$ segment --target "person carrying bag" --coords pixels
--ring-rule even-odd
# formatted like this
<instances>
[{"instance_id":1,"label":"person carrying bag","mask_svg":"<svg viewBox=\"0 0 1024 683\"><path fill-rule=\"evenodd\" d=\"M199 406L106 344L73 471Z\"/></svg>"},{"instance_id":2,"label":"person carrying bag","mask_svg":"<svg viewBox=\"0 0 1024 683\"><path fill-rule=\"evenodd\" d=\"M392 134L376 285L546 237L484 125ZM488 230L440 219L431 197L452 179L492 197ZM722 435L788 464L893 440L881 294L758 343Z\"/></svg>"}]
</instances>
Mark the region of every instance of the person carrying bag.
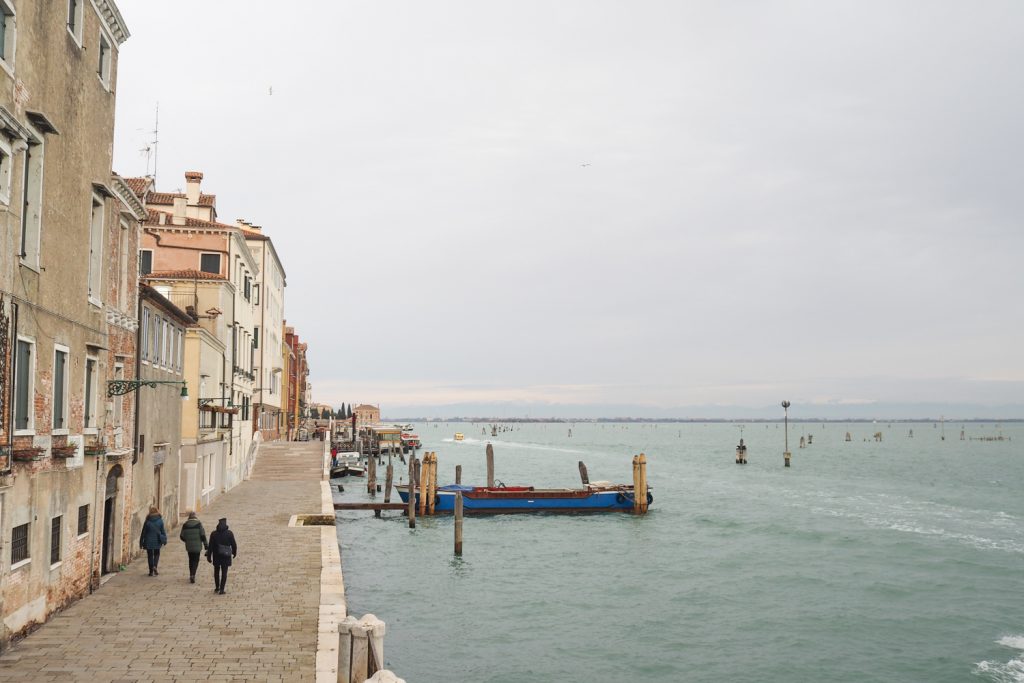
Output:
<instances>
[{"instance_id":1,"label":"person carrying bag","mask_svg":"<svg viewBox=\"0 0 1024 683\"><path fill-rule=\"evenodd\" d=\"M221 517L215 530L210 536L206 554L207 560L213 564L215 585L214 592L223 595L225 591L228 569L232 564L233 558L237 556L237 544L233 533L228 527L226 519Z\"/></svg>"}]
</instances>

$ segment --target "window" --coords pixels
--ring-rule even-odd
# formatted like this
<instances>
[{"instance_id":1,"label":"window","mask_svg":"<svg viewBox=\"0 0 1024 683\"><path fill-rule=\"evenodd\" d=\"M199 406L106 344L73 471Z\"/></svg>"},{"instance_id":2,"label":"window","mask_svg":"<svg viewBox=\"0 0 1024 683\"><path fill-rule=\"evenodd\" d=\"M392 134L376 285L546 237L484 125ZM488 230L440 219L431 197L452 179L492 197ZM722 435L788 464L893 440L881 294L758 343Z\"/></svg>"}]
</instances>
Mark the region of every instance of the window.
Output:
<instances>
[{"instance_id":1,"label":"window","mask_svg":"<svg viewBox=\"0 0 1024 683\"><path fill-rule=\"evenodd\" d=\"M88 294L90 301L98 304L101 300L103 253L102 243L104 203L100 196L92 195L90 231L89 290Z\"/></svg>"},{"instance_id":2,"label":"window","mask_svg":"<svg viewBox=\"0 0 1024 683\"><path fill-rule=\"evenodd\" d=\"M255 326L253 330L253 348L259 348L259 327Z\"/></svg>"},{"instance_id":3,"label":"window","mask_svg":"<svg viewBox=\"0 0 1024 683\"><path fill-rule=\"evenodd\" d=\"M169 353L168 334L168 329L167 320L163 318L160 318L160 327L159 352L158 356L160 365L166 366Z\"/></svg>"},{"instance_id":4,"label":"window","mask_svg":"<svg viewBox=\"0 0 1024 683\"><path fill-rule=\"evenodd\" d=\"M113 398L113 424L115 428L122 427L123 423L124 399L124 395L118 395ZM120 381L124 381L124 366L121 362L114 365L114 379Z\"/></svg>"},{"instance_id":5,"label":"window","mask_svg":"<svg viewBox=\"0 0 1024 683\"><path fill-rule=\"evenodd\" d=\"M208 273L220 275L221 269L221 254L204 253L200 255L200 271Z\"/></svg>"},{"instance_id":6,"label":"window","mask_svg":"<svg viewBox=\"0 0 1024 683\"><path fill-rule=\"evenodd\" d=\"M250 277L246 275L243 282L243 293L246 300L251 300L251 289L252 281Z\"/></svg>"},{"instance_id":7,"label":"window","mask_svg":"<svg viewBox=\"0 0 1024 683\"><path fill-rule=\"evenodd\" d=\"M11 180L12 176L13 152L9 140L0 134L0 202L7 205L10 205Z\"/></svg>"},{"instance_id":8,"label":"window","mask_svg":"<svg viewBox=\"0 0 1024 683\"><path fill-rule=\"evenodd\" d=\"M129 299L128 293L130 240L129 239L129 225L127 221L122 218L119 223L121 229L118 231L119 247L119 265L118 299L119 304L123 307L127 307Z\"/></svg>"},{"instance_id":9,"label":"window","mask_svg":"<svg viewBox=\"0 0 1024 683\"><path fill-rule=\"evenodd\" d=\"M41 221L44 145L37 139L30 139L25 152L24 167L24 176L22 186L21 247L20 254L23 263L33 268L38 268Z\"/></svg>"},{"instance_id":10,"label":"window","mask_svg":"<svg viewBox=\"0 0 1024 683\"><path fill-rule=\"evenodd\" d=\"M11 563L12 567L17 564L28 560L30 556L28 539L29 537L29 524L27 523L12 528L11 555Z\"/></svg>"},{"instance_id":11,"label":"window","mask_svg":"<svg viewBox=\"0 0 1024 683\"><path fill-rule=\"evenodd\" d=\"M89 504L79 506L78 511L78 519L77 532L79 536L88 533Z\"/></svg>"},{"instance_id":12,"label":"window","mask_svg":"<svg viewBox=\"0 0 1024 683\"><path fill-rule=\"evenodd\" d=\"M140 348L141 358L144 362L149 360L148 346L149 336L150 309L146 308L143 308L142 313L142 322L140 326Z\"/></svg>"},{"instance_id":13,"label":"window","mask_svg":"<svg viewBox=\"0 0 1024 683\"><path fill-rule=\"evenodd\" d=\"M68 7L67 28L80 47L82 43L82 35L83 13L84 0L69 0Z\"/></svg>"},{"instance_id":14,"label":"window","mask_svg":"<svg viewBox=\"0 0 1024 683\"><path fill-rule=\"evenodd\" d=\"M97 374L97 366L98 362L96 358L87 358L86 363L84 418L84 428L95 430L97 425L96 418L96 398Z\"/></svg>"},{"instance_id":15,"label":"window","mask_svg":"<svg viewBox=\"0 0 1024 683\"><path fill-rule=\"evenodd\" d=\"M61 536L62 516L56 516L51 521L51 533L50 556L50 564L53 565L61 561Z\"/></svg>"},{"instance_id":16,"label":"window","mask_svg":"<svg viewBox=\"0 0 1024 683\"><path fill-rule=\"evenodd\" d=\"M178 341L177 348L176 367L179 371L183 370L183 331L177 328L176 333Z\"/></svg>"},{"instance_id":17,"label":"window","mask_svg":"<svg viewBox=\"0 0 1024 683\"><path fill-rule=\"evenodd\" d=\"M257 305L260 303L260 285L256 283L253 287L253 303Z\"/></svg>"},{"instance_id":18,"label":"window","mask_svg":"<svg viewBox=\"0 0 1024 683\"><path fill-rule=\"evenodd\" d=\"M108 89L110 88L111 54L111 46L109 41L105 35L101 34L99 40L99 56L97 69L97 73L102 84Z\"/></svg>"},{"instance_id":19,"label":"window","mask_svg":"<svg viewBox=\"0 0 1024 683\"><path fill-rule=\"evenodd\" d=\"M34 376L34 343L29 340L18 338L16 347L15 368L15 393L14 418L16 431L32 431L34 426L33 417L34 400L32 400Z\"/></svg>"},{"instance_id":20,"label":"window","mask_svg":"<svg viewBox=\"0 0 1024 683\"><path fill-rule=\"evenodd\" d=\"M15 36L15 31L16 25L15 14L11 0L0 0L0 58L6 66L13 66L14 58Z\"/></svg>"},{"instance_id":21,"label":"window","mask_svg":"<svg viewBox=\"0 0 1024 683\"><path fill-rule=\"evenodd\" d=\"M54 431L62 430L66 432L68 428L67 419L67 371L68 349L60 347L55 347L54 358L53 383L53 407L52 414Z\"/></svg>"},{"instance_id":22,"label":"window","mask_svg":"<svg viewBox=\"0 0 1024 683\"><path fill-rule=\"evenodd\" d=\"M139 251L139 275L142 276L152 273L153 269L152 265L153 251L148 249L144 249Z\"/></svg>"}]
</instances>

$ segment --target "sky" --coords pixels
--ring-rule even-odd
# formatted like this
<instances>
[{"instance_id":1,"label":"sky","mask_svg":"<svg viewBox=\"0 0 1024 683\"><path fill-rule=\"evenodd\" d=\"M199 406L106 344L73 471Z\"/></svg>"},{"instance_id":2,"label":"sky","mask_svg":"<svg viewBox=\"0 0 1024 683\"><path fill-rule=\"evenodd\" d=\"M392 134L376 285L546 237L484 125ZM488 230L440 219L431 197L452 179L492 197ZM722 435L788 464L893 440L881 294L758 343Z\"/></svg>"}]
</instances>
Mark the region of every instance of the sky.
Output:
<instances>
[{"instance_id":1,"label":"sky","mask_svg":"<svg viewBox=\"0 0 1024 683\"><path fill-rule=\"evenodd\" d=\"M897 413L925 404L973 415L1024 416L1024 190L1024 78L1024 6L1017 2L713 2L572 0L507 2L395 0L274 3L257 0L117 0L132 33L119 58L115 171L143 176L159 102L158 188L183 189L185 170L201 170L223 221L247 218L271 235L287 269L286 317L309 345L314 401L370 403L405 416L483 410L653 415L775 406L786 398L806 414L867 405Z\"/></svg>"}]
</instances>

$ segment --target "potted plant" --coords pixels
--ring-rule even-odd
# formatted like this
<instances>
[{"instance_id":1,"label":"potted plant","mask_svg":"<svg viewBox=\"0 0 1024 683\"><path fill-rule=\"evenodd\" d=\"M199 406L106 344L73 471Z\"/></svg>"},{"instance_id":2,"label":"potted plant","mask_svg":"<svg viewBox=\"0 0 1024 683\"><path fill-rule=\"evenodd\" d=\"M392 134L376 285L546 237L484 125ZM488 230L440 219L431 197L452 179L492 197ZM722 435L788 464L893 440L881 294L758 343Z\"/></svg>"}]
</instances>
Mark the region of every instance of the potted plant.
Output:
<instances>
[{"instance_id":1,"label":"potted plant","mask_svg":"<svg viewBox=\"0 0 1024 683\"><path fill-rule=\"evenodd\" d=\"M86 444L84 449L85 455L94 456L100 456L106 454L106 443L101 439L95 439Z\"/></svg>"},{"instance_id":2,"label":"potted plant","mask_svg":"<svg viewBox=\"0 0 1024 683\"><path fill-rule=\"evenodd\" d=\"M26 447L15 448L12 452L14 460L20 462L29 462L41 459L45 452L45 448L30 446Z\"/></svg>"},{"instance_id":3,"label":"potted plant","mask_svg":"<svg viewBox=\"0 0 1024 683\"><path fill-rule=\"evenodd\" d=\"M60 458L71 458L77 455L78 449L78 442L74 440L69 440L63 445L55 445L51 447L52 456Z\"/></svg>"}]
</instances>

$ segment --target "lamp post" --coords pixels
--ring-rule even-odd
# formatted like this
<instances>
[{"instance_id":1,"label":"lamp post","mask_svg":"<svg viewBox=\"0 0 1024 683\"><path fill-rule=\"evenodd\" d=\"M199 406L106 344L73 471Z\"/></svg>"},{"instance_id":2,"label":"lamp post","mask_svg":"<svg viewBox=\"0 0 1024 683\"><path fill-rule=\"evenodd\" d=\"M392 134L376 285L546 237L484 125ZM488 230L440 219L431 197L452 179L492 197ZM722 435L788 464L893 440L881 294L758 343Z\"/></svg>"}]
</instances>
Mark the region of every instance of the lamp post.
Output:
<instances>
[{"instance_id":1,"label":"lamp post","mask_svg":"<svg viewBox=\"0 0 1024 683\"><path fill-rule=\"evenodd\" d=\"M791 404L788 400L784 400L781 404L785 412L784 418L785 430L784 428L785 436L785 440L784 463L785 467L790 467L790 462L791 454L788 448L788 409Z\"/></svg>"}]
</instances>

